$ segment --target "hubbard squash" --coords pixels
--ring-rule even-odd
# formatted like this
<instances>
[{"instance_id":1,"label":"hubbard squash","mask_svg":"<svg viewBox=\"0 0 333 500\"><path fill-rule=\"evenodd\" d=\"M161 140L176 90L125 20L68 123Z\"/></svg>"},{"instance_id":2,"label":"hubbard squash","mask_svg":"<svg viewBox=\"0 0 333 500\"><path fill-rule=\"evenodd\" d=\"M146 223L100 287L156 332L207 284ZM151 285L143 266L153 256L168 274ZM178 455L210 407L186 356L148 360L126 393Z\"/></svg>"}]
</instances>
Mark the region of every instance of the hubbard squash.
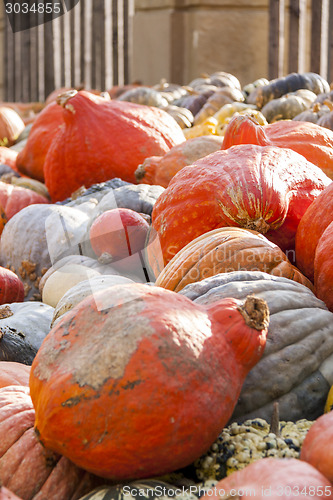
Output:
<instances>
[{"instance_id":1,"label":"hubbard squash","mask_svg":"<svg viewBox=\"0 0 333 500\"><path fill-rule=\"evenodd\" d=\"M26 144L22 151L18 154L16 161L16 167L19 172L42 182L44 181L44 174L43 169L46 155L52 141L59 128L63 123L63 116L62 109L56 102L52 102L45 107L35 120L31 130Z\"/></svg>"},{"instance_id":2,"label":"hubbard squash","mask_svg":"<svg viewBox=\"0 0 333 500\"><path fill-rule=\"evenodd\" d=\"M248 374L245 381L231 420L235 422L243 422L249 419L262 418L271 423L275 403L278 403L281 420L295 422L304 418L312 421L322 414L329 387L333 384L333 315L319 299L306 287L289 279L255 271L238 271L216 275L188 285L179 292L199 304L207 305L227 297L231 297L241 300L249 294L253 294L266 301L270 311L270 323L268 329L267 342L263 356Z\"/></svg>"},{"instance_id":3,"label":"hubbard squash","mask_svg":"<svg viewBox=\"0 0 333 500\"><path fill-rule=\"evenodd\" d=\"M228 273L234 271L260 271L277 276L285 277L301 283L311 289L313 284L295 268L278 246L269 241L266 237L259 233L252 231L234 227L223 227L208 232L191 241L172 258L158 276L155 285L178 292L184 288L187 284L197 282L205 278L221 273Z\"/></svg>"},{"instance_id":4,"label":"hubbard squash","mask_svg":"<svg viewBox=\"0 0 333 500\"><path fill-rule=\"evenodd\" d=\"M24 500L63 500L73 498L79 498L93 488L98 482L97 478L78 468L67 459L44 448L39 441L34 431L35 414L30 396L28 387L20 386L8 386L0 390L0 473L2 484Z\"/></svg>"},{"instance_id":5,"label":"hubbard squash","mask_svg":"<svg viewBox=\"0 0 333 500\"><path fill-rule=\"evenodd\" d=\"M260 146L248 144L241 144L222 151L218 151L198 160L193 164L184 168L171 180L169 185L155 203L152 215L152 225L158 234L165 265L185 245L207 231L224 226L233 226L256 230L278 245L284 252L288 251L287 256L293 261L292 255L296 230L301 218L310 204L331 181L319 168L291 149L268 146Z\"/></svg>"},{"instance_id":6,"label":"hubbard squash","mask_svg":"<svg viewBox=\"0 0 333 500\"><path fill-rule=\"evenodd\" d=\"M64 125L57 133L47 153L44 166L45 183L53 201L63 200L82 185L88 187L95 183L105 181L113 177L121 177L124 181L135 182L134 173L139 164L143 162L145 158L154 155L163 155L173 146L185 140L182 130L173 118L166 112L158 108L126 102L114 101L109 101L85 91L73 91L59 96L57 102L63 113Z\"/></svg>"},{"instance_id":7,"label":"hubbard squash","mask_svg":"<svg viewBox=\"0 0 333 500\"><path fill-rule=\"evenodd\" d=\"M331 445L333 440L333 412L331 411L319 417L314 423L308 433L303 443L300 458L310 464L323 474L327 479L333 483L333 469L332 465L333 461L333 449Z\"/></svg>"},{"instance_id":8,"label":"hubbard squash","mask_svg":"<svg viewBox=\"0 0 333 500\"><path fill-rule=\"evenodd\" d=\"M285 120L262 126L252 117L238 115L233 117L226 128L222 145L223 150L238 144L255 144L263 146L278 146L284 148L290 148L303 156L322 170L328 177L333 178L333 132L313 123Z\"/></svg>"},{"instance_id":9,"label":"hubbard squash","mask_svg":"<svg viewBox=\"0 0 333 500\"><path fill-rule=\"evenodd\" d=\"M204 500L218 500L222 498L233 498L236 500L246 497L253 497L257 500L264 500L268 497L274 499L291 500L298 496L295 492L302 492L302 498L305 500L320 500L324 495L327 499L332 497L332 486L329 480L319 471L311 465L303 461L293 458L288 459L284 458L263 458L234 473L217 483L214 488L201 498Z\"/></svg>"},{"instance_id":10,"label":"hubbard squash","mask_svg":"<svg viewBox=\"0 0 333 500\"><path fill-rule=\"evenodd\" d=\"M333 183L331 183L313 202L308 208L303 216L297 229L295 242L296 258L297 265L302 272L312 281L314 280L314 262L316 249L319 241L324 231L333 221Z\"/></svg>"},{"instance_id":11,"label":"hubbard squash","mask_svg":"<svg viewBox=\"0 0 333 500\"><path fill-rule=\"evenodd\" d=\"M161 475L189 464L206 450L218 435L230 417L246 374L262 355L268 322L268 310L264 301L251 296L242 302L229 298L208 307L197 306L186 297L157 287L134 283L115 286L95 294L86 298L65 315L53 328L39 350L31 371L30 384L31 395L36 412L36 431L45 446L63 454L87 470L116 481Z\"/></svg>"}]
</instances>

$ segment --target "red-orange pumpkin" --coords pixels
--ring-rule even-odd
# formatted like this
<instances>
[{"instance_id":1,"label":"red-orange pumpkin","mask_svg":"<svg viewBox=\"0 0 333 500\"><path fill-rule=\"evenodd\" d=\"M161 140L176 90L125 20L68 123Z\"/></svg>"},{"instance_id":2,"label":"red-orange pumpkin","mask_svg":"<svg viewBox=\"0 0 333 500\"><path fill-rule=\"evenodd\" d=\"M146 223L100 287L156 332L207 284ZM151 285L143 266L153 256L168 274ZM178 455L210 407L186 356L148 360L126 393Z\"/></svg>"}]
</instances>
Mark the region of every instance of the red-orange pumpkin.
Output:
<instances>
[{"instance_id":1,"label":"red-orange pumpkin","mask_svg":"<svg viewBox=\"0 0 333 500\"><path fill-rule=\"evenodd\" d=\"M303 500L318 500L324 497L330 500L333 496L332 491L333 487L328 479L314 467L307 463L297 459L291 458L263 458L232 474L216 484L214 488L208 493L202 497L202 500L216 500L233 498L236 500L247 498L254 498L257 500L267 500L267 498L275 500L293 500L300 495Z\"/></svg>"},{"instance_id":2,"label":"red-orange pumpkin","mask_svg":"<svg viewBox=\"0 0 333 500\"><path fill-rule=\"evenodd\" d=\"M163 474L187 465L207 450L229 419L237 400L246 374L260 358L265 344L268 309L265 302L254 297L247 299L243 304L234 299L225 299L207 307L197 305L185 297L162 288L134 283L127 285L116 285L111 289L95 293L82 301L62 318L45 339L33 363L30 378L30 390L36 413L36 429L46 447L62 453L78 465L90 471L115 480L146 477Z\"/></svg>"},{"instance_id":3,"label":"red-orange pumpkin","mask_svg":"<svg viewBox=\"0 0 333 500\"><path fill-rule=\"evenodd\" d=\"M333 483L333 449L332 445L333 441L333 410L319 417L313 424L307 434L303 443L300 456L301 459L309 463L317 469L328 479Z\"/></svg>"},{"instance_id":4,"label":"red-orange pumpkin","mask_svg":"<svg viewBox=\"0 0 333 500\"><path fill-rule=\"evenodd\" d=\"M56 454L44 448L39 441L34 430L35 414L30 396L28 387L18 386L8 386L0 390L0 475L2 484L24 500L58 500L77 499L93 488L96 479L77 467L66 458Z\"/></svg>"},{"instance_id":5,"label":"red-orange pumpkin","mask_svg":"<svg viewBox=\"0 0 333 500\"><path fill-rule=\"evenodd\" d=\"M17 186L0 181L0 204L2 207L6 217L8 220L14 215L26 206L34 204L45 204L49 203L49 200L40 194L33 190Z\"/></svg>"},{"instance_id":6,"label":"red-orange pumpkin","mask_svg":"<svg viewBox=\"0 0 333 500\"><path fill-rule=\"evenodd\" d=\"M288 120L280 120L265 126L260 125L254 117L238 115L232 118L226 129L222 145L222 149L227 149L233 145L242 144L255 144L263 146L271 145L291 149L302 155L309 161L321 168L326 175L333 179L333 131L313 123Z\"/></svg>"},{"instance_id":7,"label":"red-orange pumpkin","mask_svg":"<svg viewBox=\"0 0 333 500\"><path fill-rule=\"evenodd\" d=\"M19 172L42 182L44 181L44 175L43 168L46 155L52 141L58 129L63 123L62 109L54 102L45 107L35 120L28 137L27 143L23 149L18 155L16 161L16 168Z\"/></svg>"},{"instance_id":8,"label":"red-orange pumpkin","mask_svg":"<svg viewBox=\"0 0 333 500\"><path fill-rule=\"evenodd\" d=\"M295 233L301 218L310 204L331 181L320 169L292 150L283 148L242 144L213 153L182 169L171 181L169 185L156 201L152 214L152 226L158 233L165 264L183 247L198 236L215 228L226 226L236 226L259 231L285 251L290 260L294 261L293 256Z\"/></svg>"},{"instance_id":9,"label":"red-orange pumpkin","mask_svg":"<svg viewBox=\"0 0 333 500\"><path fill-rule=\"evenodd\" d=\"M329 310L333 311L333 233L333 221L327 227L319 239L315 254L314 265L314 280L315 292L318 297L319 298L324 301Z\"/></svg>"},{"instance_id":10,"label":"red-orange pumpkin","mask_svg":"<svg viewBox=\"0 0 333 500\"><path fill-rule=\"evenodd\" d=\"M85 91L72 91L58 97L58 105L62 107L65 126L58 131L48 151L44 166L45 182L50 194L52 201L63 200L82 185L88 187L95 183L102 182L114 177L119 177L126 181L135 182L135 169L148 157L154 155L163 155L173 146L185 141L182 130L173 118L166 112L158 108L126 102L110 101Z\"/></svg>"},{"instance_id":11,"label":"red-orange pumpkin","mask_svg":"<svg viewBox=\"0 0 333 500\"><path fill-rule=\"evenodd\" d=\"M16 164L16 159L18 155L18 152L11 149L7 147L1 146L0 147L0 163L8 165L12 169L17 171Z\"/></svg>"},{"instance_id":12,"label":"red-orange pumpkin","mask_svg":"<svg viewBox=\"0 0 333 500\"><path fill-rule=\"evenodd\" d=\"M19 278L15 273L10 270L0 266L0 304L4 304L14 302L22 302L24 299L24 288L23 284Z\"/></svg>"},{"instance_id":13,"label":"red-orange pumpkin","mask_svg":"<svg viewBox=\"0 0 333 500\"><path fill-rule=\"evenodd\" d=\"M314 278L314 263L315 253L319 239L327 227L333 220L333 182L329 186L324 189L308 208L303 216L297 229L295 242L296 258L297 266L312 282Z\"/></svg>"},{"instance_id":14,"label":"red-orange pumpkin","mask_svg":"<svg viewBox=\"0 0 333 500\"><path fill-rule=\"evenodd\" d=\"M29 387L30 366L15 362L5 361L0 361L0 388L14 385L24 386Z\"/></svg>"}]
</instances>

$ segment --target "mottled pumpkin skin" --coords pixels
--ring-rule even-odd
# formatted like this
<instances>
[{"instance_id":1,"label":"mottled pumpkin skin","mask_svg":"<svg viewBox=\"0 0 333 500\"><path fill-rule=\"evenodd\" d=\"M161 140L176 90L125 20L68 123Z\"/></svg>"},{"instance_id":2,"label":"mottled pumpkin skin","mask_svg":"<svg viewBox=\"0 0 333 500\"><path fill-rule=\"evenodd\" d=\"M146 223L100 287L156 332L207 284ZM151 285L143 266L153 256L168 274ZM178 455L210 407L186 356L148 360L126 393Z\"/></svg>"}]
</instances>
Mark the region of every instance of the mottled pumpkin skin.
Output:
<instances>
[{"instance_id":1,"label":"mottled pumpkin skin","mask_svg":"<svg viewBox=\"0 0 333 500\"><path fill-rule=\"evenodd\" d=\"M331 181L320 169L292 150L278 147L241 144L222 151L215 152L182 169L171 181L169 185L156 202L152 214L152 226L157 231L165 264L183 247L198 236L218 227L233 226L259 231L285 251L293 250L296 230L302 216L310 204Z\"/></svg>"},{"instance_id":2,"label":"mottled pumpkin skin","mask_svg":"<svg viewBox=\"0 0 333 500\"><path fill-rule=\"evenodd\" d=\"M314 278L314 262L316 249L319 241L324 231L333 220L333 183L331 183L313 202L308 208L303 216L297 229L295 242L296 258L296 263L299 268L312 282Z\"/></svg>"},{"instance_id":3,"label":"mottled pumpkin skin","mask_svg":"<svg viewBox=\"0 0 333 500\"><path fill-rule=\"evenodd\" d=\"M28 140L24 148L18 155L16 159L16 167L19 172L23 174L38 180L44 183L44 173L43 168L46 155L51 143L59 128L63 123L63 116L62 109L55 101L45 107L42 112L38 114L29 134Z\"/></svg>"},{"instance_id":4,"label":"mottled pumpkin skin","mask_svg":"<svg viewBox=\"0 0 333 500\"><path fill-rule=\"evenodd\" d=\"M80 469L64 457L44 448L39 441L34 429L35 413L29 393L29 387L15 386L0 388L0 473L2 485L8 488L23 500L63 500L71 498L78 498L98 484L90 474Z\"/></svg>"},{"instance_id":5,"label":"mottled pumpkin skin","mask_svg":"<svg viewBox=\"0 0 333 500\"><path fill-rule=\"evenodd\" d=\"M173 292L142 284L132 284L117 286L86 298L64 316L51 331L38 353L31 371L30 384L31 394L36 412L36 428L44 445L63 454L87 470L115 480L150 477L166 473L189 464L210 446L228 420L235 405L246 373L261 356L265 342L266 331L248 327L238 308L240 303L234 299L228 299L208 308L194 305L190 300Z\"/></svg>"},{"instance_id":6,"label":"mottled pumpkin skin","mask_svg":"<svg viewBox=\"0 0 333 500\"><path fill-rule=\"evenodd\" d=\"M127 102L109 101L85 91L74 92L58 97L58 105L62 106L64 127L59 130L48 151L44 166L45 183L49 191L52 201L63 200L81 186L88 187L95 183L102 182L115 177L131 182L136 182L134 173L136 169L147 157L155 155L163 155L173 146L186 140L182 130L172 117L166 112L157 108Z\"/></svg>"},{"instance_id":7,"label":"mottled pumpkin skin","mask_svg":"<svg viewBox=\"0 0 333 500\"><path fill-rule=\"evenodd\" d=\"M303 443L300 458L309 463L317 469L329 480L333 483L333 450L332 446L333 438L333 411L326 413L318 418L311 427Z\"/></svg>"},{"instance_id":8,"label":"mottled pumpkin skin","mask_svg":"<svg viewBox=\"0 0 333 500\"><path fill-rule=\"evenodd\" d=\"M227 149L232 146L239 144L255 144L263 146L268 145L276 146L284 148L289 148L305 157L309 161L320 168L328 177L333 178L333 131L327 129L314 123L285 120L279 121L263 126L251 117L239 115L233 117L226 129L222 145L222 149Z\"/></svg>"},{"instance_id":9,"label":"mottled pumpkin skin","mask_svg":"<svg viewBox=\"0 0 333 500\"><path fill-rule=\"evenodd\" d=\"M332 253L333 243L333 221L327 227L319 239L315 254L314 265L314 278L315 292L318 297L323 300L330 311L333 311L333 257Z\"/></svg>"},{"instance_id":10,"label":"mottled pumpkin skin","mask_svg":"<svg viewBox=\"0 0 333 500\"><path fill-rule=\"evenodd\" d=\"M212 493L204 495L201 499L206 500L212 499L217 500L224 496L238 499L243 497L234 494L238 491L248 492L246 496L262 500L269 498L275 499L290 500L294 499L297 491L302 492L302 498L307 500L316 499L320 499L323 495L327 498L332 498L332 486L329 480L314 467L309 464L297 459L291 458L264 458L252 463L240 471L236 471L228 477L217 483Z\"/></svg>"},{"instance_id":11,"label":"mottled pumpkin skin","mask_svg":"<svg viewBox=\"0 0 333 500\"><path fill-rule=\"evenodd\" d=\"M13 385L25 386L27 387L29 386L30 366L21 363L6 361L0 361L0 388L1 388Z\"/></svg>"}]
</instances>

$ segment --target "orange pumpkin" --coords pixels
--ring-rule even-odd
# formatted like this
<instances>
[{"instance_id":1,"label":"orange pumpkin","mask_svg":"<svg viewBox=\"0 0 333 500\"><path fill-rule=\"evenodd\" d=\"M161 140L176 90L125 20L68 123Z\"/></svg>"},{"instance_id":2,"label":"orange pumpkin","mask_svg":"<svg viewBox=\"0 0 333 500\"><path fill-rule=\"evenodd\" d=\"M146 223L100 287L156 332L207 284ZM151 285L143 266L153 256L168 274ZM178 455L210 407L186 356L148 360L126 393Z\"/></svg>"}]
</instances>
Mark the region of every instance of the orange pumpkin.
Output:
<instances>
[{"instance_id":1,"label":"orange pumpkin","mask_svg":"<svg viewBox=\"0 0 333 500\"><path fill-rule=\"evenodd\" d=\"M46 204L50 201L45 197L33 190L5 183L0 181L0 205L2 206L5 216L8 220L14 215L26 206L34 204Z\"/></svg>"},{"instance_id":2,"label":"orange pumpkin","mask_svg":"<svg viewBox=\"0 0 333 500\"><path fill-rule=\"evenodd\" d=\"M300 283L312 289L312 283L293 266L279 247L257 232L231 227L224 227L208 232L192 241L177 253L161 272L158 277L155 284L164 288L178 292L190 283L198 282L203 279L220 273L236 271L260 271L277 276L288 278Z\"/></svg>"},{"instance_id":3,"label":"orange pumpkin","mask_svg":"<svg viewBox=\"0 0 333 500\"><path fill-rule=\"evenodd\" d=\"M4 361L0 361L0 388L6 387L12 385L29 386L30 366L20 363L16 362Z\"/></svg>"},{"instance_id":4,"label":"orange pumpkin","mask_svg":"<svg viewBox=\"0 0 333 500\"><path fill-rule=\"evenodd\" d=\"M24 288L23 284L19 278L15 273L10 270L0 266L0 304L5 304L13 302L22 302L24 299Z\"/></svg>"},{"instance_id":5,"label":"orange pumpkin","mask_svg":"<svg viewBox=\"0 0 333 500\"><path fill-rule=\"evenodd\" d=\"M241 498L254 498L257 500L268 500L266 498L286 500L294 500L296 496L301 495L302 499L307 500L318 500L323 497L332 499L332 485L328 479L314 467L307 463L294 458L264 458L250 464L243 469L234 473L217 483L207 495L201 496L202 500L216 500L233 498L237 500Z\"/></svg>"},{"instance_id":6,"label":"orange pumpkin","mask_svg":"<svg viewBox=\"0 0 333 500\"><path fill-rule=\"evenodd\" d=\"M326 228L333 220L333 182L329 186L324 189L308 208L303 216L297 229L295 242L296 258L297 266L312 282L314 278L314 265L315 253L318 242Z\"/></svg>"},{"instance_id":7,"label":"orange pumpkin","mask_svg":"<svg viewBox=\"0 0 333 500\"><path fill-rule=\"evenodd\" d=\"M114 480L149 477L166 473L189 464L207 450L229 419L236 403L246 374L262 355L268 326L268 308L263 300L251 296L243 303L234 299L224 299L208 306L199 306L185 297L162 288L135 283L127 285L117 285L89 296L64 315L46 337L32 365L30 380L31 395L36 412L36 429L44 446L62 453L78 465L89 471Z\"/></svg>"},{"instance_id":8,"label":"orange pumpkin","mask_svg":"<svg viewBox=\"0 0 333 500\"><path fill-rule=\"evenodd\" d=\"M313 123L288 120L280 120L265 126L260 125L255 118L249 116L235 115L226 128L222 146L222 149L227 149L233 145L242 144L255 144L263 146L269 145L292 149L323 170L327 176L333 179L333 131Z\"/></svg>"},{"instance_id":9,"label":"orange pumpkin","mask_svg":"<svg viewBox=\"0 0 333 500\"><path fill-rule=\"evenodd\" d=\"M27 143L23 149L18 155L16 161L16 169L23 174L43 182L44 180L44 174L43 169L46 155L52 141L58 129L63 123L63 118L62 109L54 102L45 107L35 120L28 137Z\"/></svg>"},{"instance_id":10,"label":"orange pumpkin","mask_svg":"<svg viewBox=\"0 0 333 500\"><path fill-rule=\"evenodd\" d=\"M333 449L332 445L333 439L333 410L321 416L313 423L306 436L302 446L300 457L303 460L309 463L318 470L329 480L333 482Z\"/></svg>"},{"instance_id":11,"label":"orange pumpkin","mask_svg":"<svg viewBox=\"0 0 333 500\"><path fill-rule=\"evenodd\" d=\"M332 252L333 246L333 221L327 227L319 239L315 254L314 265L314 280L315 292L318 297L319 298L324 301L329 310L333 312L333 256Z\"/></svg>"},{"instance_id":12,"label":"orange pumpkin","mask_svg":"<svg viewBox=\"0 0 333 500\"><path fill-rule=\"evenodd\" d=\"M202 136L189 139L185 142L175 146L163 156L153 156L146 159L138 168L135 173L136 179L140 183L155 185L160 185L166 188L170 181L178 171L184 167L209 154L221 149L221 137L213 136Z\"/></svg>"},{"instance_id":13,"label":"orange pumpkin","mask_svg":"<svg viewBox=\"0 0 333 500\"><path fill-rule=\"evenodd\" d=\"M0 109L0 141L2 146L7 146L9 147L13 145L20 134L24 129L25 125L19 114L11 108L3 105Z\"/></svg>"},{"instance_id":14,"label":"orange pumpkin","mask_svg":"<svg viewBox=\"0 0 333 500\"><path fill-rule=\"evenodd\" d=\"M193 165L185 167L172 179L169 185L156 201L152 214L152 226L157 231L165 264L185 245L202 234L218 227L233 226L256 230L278 245L283 251L288 252L287 256L293 261L294 242L296 230L301 218L310 204L331 181L320 169L292 150L284 148L241 144L222 151L218 151L196 161Z\"/></svg>"},{"instance_id":15,"label":"orange pumpkin","mask_svg":"<svg viewBox=\"0 0 333 500\"><path fill-rule=\"evenodd\" d=\"M59 96L57 101L63 112L64 127L59 130L48 151L44 166L45 183L49 191L52 201L62 200L83 185L88 187L95 183L102 182L114 177L119 177L126 181L135 182L135 169L148 157L154 155L163 155L173 146L185 141L182 129L168 113L158 108L126 102L110 101L85 91L72 91Z\"/></svg>"}]
</instances>

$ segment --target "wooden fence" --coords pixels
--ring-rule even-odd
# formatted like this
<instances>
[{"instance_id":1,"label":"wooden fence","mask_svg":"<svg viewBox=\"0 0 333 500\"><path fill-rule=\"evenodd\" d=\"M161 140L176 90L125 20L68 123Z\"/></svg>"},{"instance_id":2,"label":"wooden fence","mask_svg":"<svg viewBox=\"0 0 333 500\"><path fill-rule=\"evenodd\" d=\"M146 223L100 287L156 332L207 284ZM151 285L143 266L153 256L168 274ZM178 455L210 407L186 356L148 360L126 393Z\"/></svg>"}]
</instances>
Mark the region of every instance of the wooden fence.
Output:
<instances>
[{"instance_id":1,"label":"wooden fence","mask_svg":"<svg viewBox=\"0 0 333 500\"><path fill-rule=\"evenodd\" d=\"M87 88L95 88L107 91L112 85L128 83L130 79L131 39L132 29L131 24L134 12L134 0L80 0L73 9L51 21L20 32L20 14L15 14L15 27L19 29L14 33L7 17L5 20L5 59L4 63L5 85L4 99L8 101L42 101L53 89L65 86L78 86L82 84Z\"/></svg>"},{"instance_id":2,"label":"wooden fence","mask_svg":"<svg viewBox=\"0 0 333 500\"><path fill-rule=\"evenodd\" d=\"M276 78L288 73L308 70L320 74L330 82L333 82L333 0L289 0L289 8L286 12L286 0L269 0L269 62L268 75L269 79ZM305 35L310 32L310 37Z\"/></svg>"}]
</instances>

